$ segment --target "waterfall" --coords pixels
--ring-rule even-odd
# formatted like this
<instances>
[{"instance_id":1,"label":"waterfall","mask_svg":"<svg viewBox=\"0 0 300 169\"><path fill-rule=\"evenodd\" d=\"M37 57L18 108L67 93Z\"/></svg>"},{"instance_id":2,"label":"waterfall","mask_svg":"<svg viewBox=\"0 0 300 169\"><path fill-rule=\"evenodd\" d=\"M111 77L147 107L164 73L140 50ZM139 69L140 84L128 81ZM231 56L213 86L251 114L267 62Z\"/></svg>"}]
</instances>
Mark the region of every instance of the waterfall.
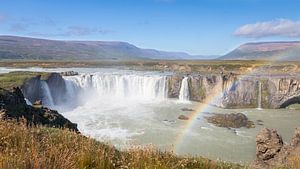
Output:
<instances>
[{"instance_id":1,"label":"waterfall","mask_svg":"<svg viewBox=\"0 0 300 169\"><path fill-rule=\"evenodd\" d=\"M67 90L69 95L74 97L74 93L77 89L86 93L90 91L89 95L96 95L97 98L105 98L132 99L150 99L161 100L167 98L167 80L166 76L156 75L137 75L127 74L123 75L113 74L84 74L84 75L65 77Z\"/></svg>"},{"instance_id":2,"label":"waterfall","mask_svg":"<svg viewBox=\"0 0 300 169\"><path fill-rule=\"evenodd\" d=\"M262 100L262 85L260 81L258 81L258 99L257 97L258 102L257 109L260 110L262 109L262 102L261 104Z\"/></svg>"},{"instance_id":3,"label":"waterfall","mask_svg":"<svg viewBox=\"0 0 300 169\"><path fill-rule=\"evenodd\" d=\"M185 102L185 101L189 101L189 90L188 81L188 77L184 77L182 80L181 85L179 96L179 100Z\"/></svg>"},{"instance_id":4,"label":"waterfall","mask_svg":"<svg viewBox=\"0 0 300 169\"><path fill-rule=\"evenodd\" d=\"M54 105L53 99L48 85L46 81L41 81L42 95L42 101L45 106L50 106L50 107Z\"/></svg>"}]
</instances>

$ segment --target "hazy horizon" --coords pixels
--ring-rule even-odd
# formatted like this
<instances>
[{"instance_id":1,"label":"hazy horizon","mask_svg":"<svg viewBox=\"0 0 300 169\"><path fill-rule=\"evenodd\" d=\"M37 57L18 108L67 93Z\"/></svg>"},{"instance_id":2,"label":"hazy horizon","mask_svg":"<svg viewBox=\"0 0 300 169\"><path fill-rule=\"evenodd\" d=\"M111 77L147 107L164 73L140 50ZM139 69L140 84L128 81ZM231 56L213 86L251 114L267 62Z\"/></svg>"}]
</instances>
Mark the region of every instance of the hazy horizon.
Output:
<instances>
[{"instance_id":1,"label":"hazy horizon","mask_svg":"<svg viewBox=\"0 0 300 169\"><path fill-rule=\"evenodd\" d=\"M222 55L232 50L241 44L249 42L276 41L296 41L300 40L300 15L297 9L300 3L295 1L287 3L282 0L277 1L263 0L242 0L244 1L233 0L229 2L224 0L215 0L211 1L205 0L200 1L190 0L186 1L180 0L146 0L136 1L132 0L122 1L117 0L107 1L91 1L83 3L77 0L71 2L63 1L41 1L33 0L25 1L17 0L15 1L2 1L0 9L0 34L5 35L23 36L37 38L63 40L82 40L105 41L124 41L142 48L169 51L174 51L185 52L194 55Z\"/></svg>"}]
</instances>

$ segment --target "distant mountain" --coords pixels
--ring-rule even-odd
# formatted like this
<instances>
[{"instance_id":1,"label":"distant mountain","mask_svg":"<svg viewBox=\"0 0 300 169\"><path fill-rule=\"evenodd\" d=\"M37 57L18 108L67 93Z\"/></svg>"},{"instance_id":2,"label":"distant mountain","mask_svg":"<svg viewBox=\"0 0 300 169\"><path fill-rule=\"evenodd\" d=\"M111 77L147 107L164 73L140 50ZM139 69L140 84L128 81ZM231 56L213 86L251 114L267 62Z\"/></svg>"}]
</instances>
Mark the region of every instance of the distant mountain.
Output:
<instances>
[{"instance_id":1,"label":"distant mountain","mask_svg":"<svg viewBox=\"0 0 300 169\"><path fill-rule=\"evenodd\" d=\"M227 60L292 60L290 61L299 60L300 62L300 42L296 41L291 41L293 42L269 42L251 43L247 43L242 45L236 49L229 53L223 56L218 58L218 59Z\"/></svg>"},{"instance_id":2,"label":"distant mountain","mask_svg":"<svg viewBox=\"0 0 300 169\"><path fill-rule=\"evenodd\" d=\"M135 46L131 44L125 42L93 41L65 41L51 40L31 38L26 37L6 36L0 36L0 59L11 59L34 60L124 60L147 59L164 59L168 60L175 59L201 59L201 56L193 56L186 53L180 52L170 52L160 51L152 49L142 49Z\"/></svg>"}]
</instances>

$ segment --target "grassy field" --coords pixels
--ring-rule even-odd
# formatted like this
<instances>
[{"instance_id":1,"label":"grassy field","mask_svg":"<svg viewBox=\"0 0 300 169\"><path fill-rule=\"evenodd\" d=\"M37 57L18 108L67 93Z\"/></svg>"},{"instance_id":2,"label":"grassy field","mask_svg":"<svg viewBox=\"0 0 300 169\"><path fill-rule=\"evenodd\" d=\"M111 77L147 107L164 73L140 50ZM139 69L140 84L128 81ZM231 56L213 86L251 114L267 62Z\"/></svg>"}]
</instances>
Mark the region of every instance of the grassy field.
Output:
<instances>
[{"instance_id":1,"label":"grassy field","mask_svg":"<svg viewBox=\"0 0 300 169\"><path fill-rule=\"evenodd\" d=\"M212 73L229 72L238 73L250 71L254 69L262 69L267 72L278 74L281 73L300 72L300 62L279 62L259 61L244 61L234 60L230 61L214 60L153 60L144 61L146 60L126 61L62 61L32 61L10 60L0 61L0 67L16 67L14 68L39 67L47 68L66 67L68 68L73 67L87 67L96 68L114 67L131 69L138 70L150 70L167 71L171 71L187 73Z\"/></svg>"},{"instance_id":2,"label":"grassy field","mask_svg":"<svg viewBox=\"0 0 300 169\"><path fill-rule=\"evenodd\" d=\"M124 169L128 168L133 169L178 169L182 168L199 169L230 169L247 168L244 166L222 162L216 162L201 157L189 158L175 156L174 154L167 152L161 152L154 149L153 148L133 149L126 151L117 151L114 147L98 142L93 139L65 130L41 127L28 127L22 123L17 123L13 121L0 121L0 168L11 169L45 168L50 169L71 169L75 168L84 169L90 168L105 169L110 169L117 168Z\"/></svg>"},{"instance_id":3,"label":"grassy field","mask_svg":"<svg viewBox=\"0 0 300 169\"><path fill-rule=\"evenodd\" d=\"M16 71L18 72L13 72L2 74L0 74L0 88L9 89L11 89L13 87L17 87L22 85L27 80L31 78L35 77L39 75L41 76L41 79L46 79L49 74L49 73L31 72L24 72Z\"/></svg>"}]
</instances>

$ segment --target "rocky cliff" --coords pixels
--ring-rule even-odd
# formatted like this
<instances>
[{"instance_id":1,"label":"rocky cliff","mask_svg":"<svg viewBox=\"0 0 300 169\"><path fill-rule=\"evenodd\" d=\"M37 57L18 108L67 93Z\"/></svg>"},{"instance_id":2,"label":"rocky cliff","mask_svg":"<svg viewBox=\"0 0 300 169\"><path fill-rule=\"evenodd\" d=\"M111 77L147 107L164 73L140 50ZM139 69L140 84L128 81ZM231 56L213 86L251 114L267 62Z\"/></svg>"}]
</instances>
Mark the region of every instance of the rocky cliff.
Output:
<instances>
[{"instance_id":1,"label":"rocky cliff","mask_svg":"<svg viewBox=\"0 0 300 169\"><path fill-rule=\"evenodd\" d=\"M35 101L42 100L46 97L44 91L42 82L43 83L47 84L48 87L50 91L50 93L54 103L53 104L63 103L68 99L66 96L66 85L64 80L60 74L58 73L52 73L45 79L41 79L41 76L37 76L26 81L25 82L21 87L21 89L24 95L30 102L34 103Z\"/></svg>"},{"instance_id":2,"label":"rocky cliff","mask_svg":"<svg viewBox=\"0 0 300 169\"><path fill-rule=\"evenodd\" d=\"M191 100L200 102L204 102L224 108L257 108L260 104L262 108L284 108L291 104L300 103L300 77L284 76L241 76L233 74L206 75L194 74L192 75L188 75L189 79L188 82L190 97ZM175 75L168 78L168 96L171 98L176 98L178 97L181 85L182 75Z\"/></svg>"},{"instance_id":3,"label":"rocky cliff","mask_svg":"<svg viewBox=\"0 0 300 169\"><path fill-rule=\"evenodd\" d=\"M0 88L0 118L5 120L8 119L14 119L19 120L23 118L30 124L41 125L45 125L50 127L65 128L78 132L77 125L71 122L58 113L57 111L48 109L48 108L42 106L40 107L34 107L30 105L27 105L23 94L19 87L15 87L10 91Z\"/></svg>"},{"instance_id":4,"label":"rocky cliff","mask_svg":"<svg viewBox=\"0 0 300 169\"><path fill-rule=\"evenodd\" d=\"M300 77L294 76L261 76L257 75L247 76L242 76L231 73L229 74L221 74L207 75L201 74L179 75L171 75L167 77L168 94L168 98L178 98L180 91L182 81L184 77L188 76L188 91L190 100L200 102L211 104L223 108L284 108L292 104L300 103ZM21 87L23 93L26 98L32 102L39 100L43 100L45 94L42 83L47 84L54 105L65 103L69 98L67 97L66 82L59 73L52 73L45 79L41 79L41 76L34 77L26 81Z\"/></svg>"}]
</instances>

